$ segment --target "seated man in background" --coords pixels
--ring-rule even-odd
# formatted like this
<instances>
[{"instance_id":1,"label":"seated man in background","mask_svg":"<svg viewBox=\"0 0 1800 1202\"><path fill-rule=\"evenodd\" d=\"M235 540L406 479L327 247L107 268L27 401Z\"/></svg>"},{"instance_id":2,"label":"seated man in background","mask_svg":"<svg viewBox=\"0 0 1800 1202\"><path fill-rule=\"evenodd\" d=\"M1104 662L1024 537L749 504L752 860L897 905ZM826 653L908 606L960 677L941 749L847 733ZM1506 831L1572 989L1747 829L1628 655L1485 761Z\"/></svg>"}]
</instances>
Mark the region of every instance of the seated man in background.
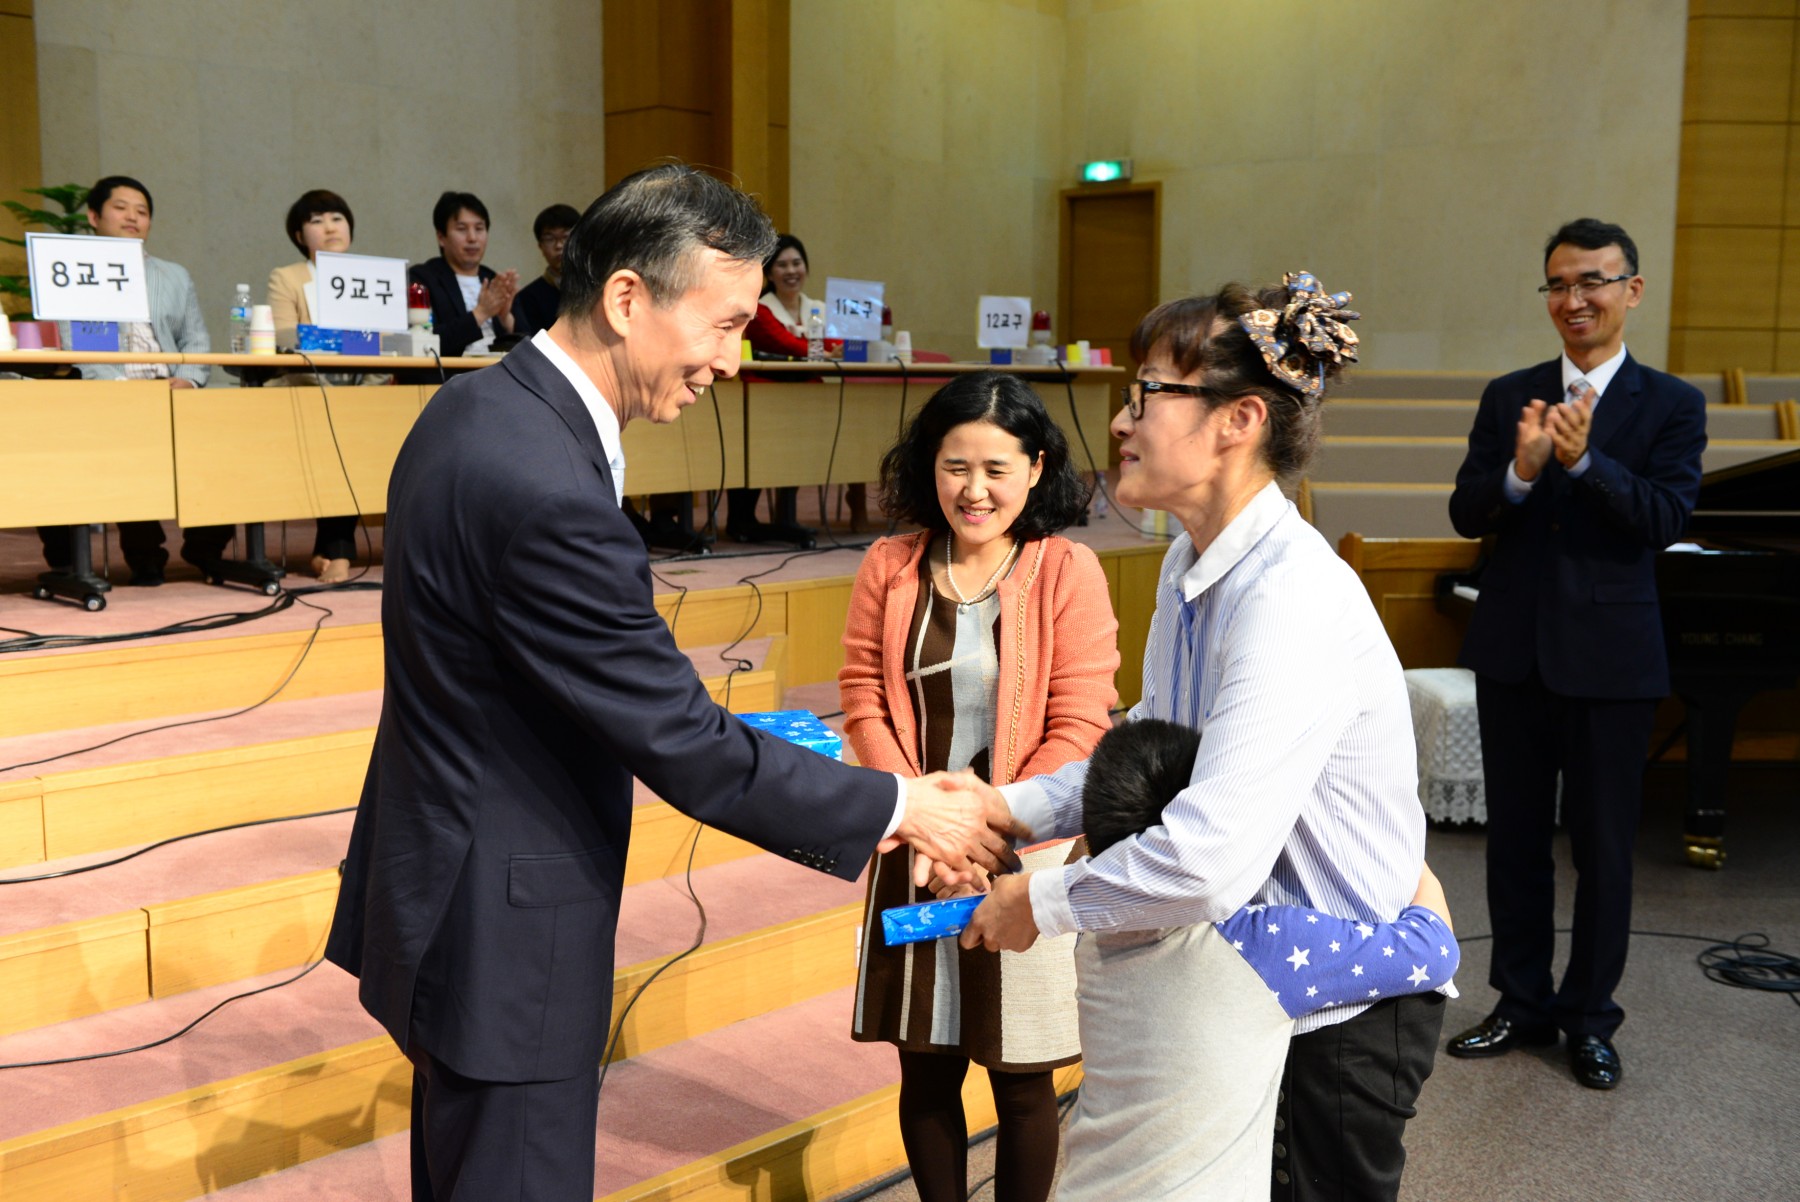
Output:
<instances>
[{"instance_id":1,"label":"seated man in background","mask_svg":"<svg viewBox=\"0 0 1800 1202\"><path fill-rule=\"evenodd\" d=\"M207 354L212 347L191 275L180 265L145 254L150 321L119 323L119 349L126 352ZM89 223L99 236L148 240L153 214L153 200L146 186L132 177L113 175L98 180L87 197ZM129 584L142 587L162 585L168 556L162 523L152 520L118 522L121 550L131 572ZM210 373L209 366L123 363L79 364L83 379L168 379L171 388L203 388ZM181 557L202 569L221 558L236 529L227 525L185 528ZM71 559L70 527L39 527L46 561L53 570L67 570ZM61 323L62 344L69 345L69 325Z\"/></svg>"},{"instance_id":2,"label":"seated man in background","mask_svg":"<svg viewBox=\"0 0 1800 1202\"><path fill-rule=\"evenodd\" d=\"M1076 950L1079 1021L1085 1076L1067 1142L1068 1160L1057 1199L1269 1197L1279 1083L1295 1020L1328 1006L1448 988L1460 959L1441 885L1426 866L1413 902L1390 923L1335 917L1301 905L1246 904L1224 921L1155 930L1081 933ZM1188 725L1142 718L1108 731L1091 756L1082 795L1084 835L1093 856L1163 822L1163 808L1190 784L1202 735Z\"/></svg>"},{"instance_id":3,"label":"seated man in background","mask_svg":"<svg viewBox=\"0 0 1800 1202\"><path fill-rule=\"evenodd\" d=\"M560 286L564 250L570 233L580 216L577 210L566 204L554 204L541 211L533 223L534 239L547 264L543 275L520 289L512 304L513 332L521 337L528 337L554 324L560 299Z\"/></svg>"},{"instance_id":4,"label":"seated man in background","mask_svg":"<svg viewBox=\"0 0 1800 1202\"><path fill-rule=\"evenodd\" d=\"M441 255L408 268L409 281L423 284L430 298L434 330L438 335L444 357L485 353L497 335L514 332L512 305L519 286L516 270L497 273L483 264L489 236L489 214L484 204L472 193L447 191L439 197L432 215Z\"/></svg>"}]
</instances>

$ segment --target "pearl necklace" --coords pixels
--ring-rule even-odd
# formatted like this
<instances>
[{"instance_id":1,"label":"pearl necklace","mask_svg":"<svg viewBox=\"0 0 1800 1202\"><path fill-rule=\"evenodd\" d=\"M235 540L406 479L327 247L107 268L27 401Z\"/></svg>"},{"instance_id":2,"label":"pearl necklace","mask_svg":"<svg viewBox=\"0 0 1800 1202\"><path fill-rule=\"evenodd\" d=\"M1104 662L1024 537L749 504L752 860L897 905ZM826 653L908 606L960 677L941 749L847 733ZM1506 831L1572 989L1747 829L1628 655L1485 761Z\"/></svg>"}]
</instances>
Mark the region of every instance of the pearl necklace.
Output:
<instances>
[{"instance_id":1,"label":"pearl necklace","mask_svg":"<svg viewBox=\"0 0 1800 1202\"><path fill-rule=\"evenodd\" d=\"M951 555L955 536L947 532L945 555L947 580L960 608L965 608L985 598L1008 567L1019 550L1021 542L1015 538L1005 557L972 599L964 595L955 580Z\"/></svg>"}]
</instances>

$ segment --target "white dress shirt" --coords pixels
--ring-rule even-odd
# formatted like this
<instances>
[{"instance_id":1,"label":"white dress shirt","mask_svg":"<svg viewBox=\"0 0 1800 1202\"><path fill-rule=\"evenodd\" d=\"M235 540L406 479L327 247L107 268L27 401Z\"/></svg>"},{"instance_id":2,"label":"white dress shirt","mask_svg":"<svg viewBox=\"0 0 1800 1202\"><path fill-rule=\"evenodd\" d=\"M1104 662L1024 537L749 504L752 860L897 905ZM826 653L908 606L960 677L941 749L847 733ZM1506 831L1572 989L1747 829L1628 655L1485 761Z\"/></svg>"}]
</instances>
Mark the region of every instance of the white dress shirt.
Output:
<instances>
[{"instance_id":1,"label":"white dress shirt","mask_svg":"<svg viewBox=\"0 0 1800 1202\"><path fill-rule=\"evenodd\" d=\"M1583 380L1595 391L1595 400L1590 415L1597 410L1608 386L1625 360L1627 349L1622 345L1617 353L1590 371L1584 372L1573 364L1565 350L1560 357L1563 397L1558 399L1572 401L1580 399L1570 395L1571 388L1579 380ZM1509 463L1504 479L1503 488L1507 499L1514 504L1521 503L1529 493L1534 482L1526 482L1516 474L1516 459ZM1585 450L1580 459L1566 471L1572 478L1580 478L1589 467L1592 458Z\"/></svg>"},{"instance_id":2,"label":"white dress shirt","mask_svg":"<svg viewBox=\"0 0 1800 1202\"><path fill-rule=\"evenodd\" d=\"M547 328L533 335L531 340L574 388L593 420L612 474L616 495L622 503L625 492L625 460L622 447L622 430L615 411L592 380L552 338ZM906 779L895 773L898 791L895 810L882 838L891 836L905 817Z\"/></svg>"},{"instance_id":3,"label":"white dress shirt","mask_svg":"<svg viewBox=\"0 0 1800 1202\"><path fill-rule=\"evenodd\" d=\"M1185 533L1174 541L1163 563L1144 665L1142 698L1129 717L1178 721L1203 732L1190 785L1164 808L1162 823L1060 871L1037 871L1030 879L1032 909L1042 937L1071 931L1154 930L1223 920L1251 901L1309 906L1340 917L1392 922L1416 893L1426 827L1416 791L1416 757L1409 702L1399 661L1361 582L1271 482L1199 557ZM1043 839L1080 833L1087 762L1002 788L1011 810ZM1299 1021L1300 1032L1342 1021L1367 1008L1358 1004L1324 1010Z\"/></svg>"},{"instance_id":4,"label":"white dress shirt","mask_svg":"<svg viewBox=\"0 0 1800 1202\"><path fill-rule=\"evenodd\" d=\"M551 338L548 328L535 333L531 340L569 382L583 402L594 422L612 475L616 494L622 503L625 492L625 461L623 453L621 425L614 410L601 394L597 386L566 352Z\"/></svg>"}]
</instances>

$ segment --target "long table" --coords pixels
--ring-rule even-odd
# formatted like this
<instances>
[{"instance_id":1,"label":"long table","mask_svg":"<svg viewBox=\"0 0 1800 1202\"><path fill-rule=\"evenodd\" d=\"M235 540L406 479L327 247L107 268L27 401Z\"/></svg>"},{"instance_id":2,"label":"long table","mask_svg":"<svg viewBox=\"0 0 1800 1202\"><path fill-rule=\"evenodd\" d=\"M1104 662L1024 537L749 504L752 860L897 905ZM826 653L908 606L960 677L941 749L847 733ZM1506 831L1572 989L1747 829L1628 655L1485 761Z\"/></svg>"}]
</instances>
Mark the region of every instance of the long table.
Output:
<instances>
[{"instance_id":1,"label":"long table","mask_svg":"<svg viewBox=\"0 0 1800 1202\"><path fill-rule=\"evenodd\" d=\"M172 518L184 526L285 520L384 510L389 473L405 435L438 386L409 384L374 387L283 385L241 389L180 389L164 381L0 380L0 527ZM1007 371L1030 379L1068 435L1077 466L1087 466L1081 434L1101 464L1120 368L990 368L984 364L880 365L746 362L755 379L722 380L673 425L633 422L624 432L628 487L634 494L871 481L899 426L949 377L985 370ZM301 356L0 352L0 371L100 362L198 363L265 373L311 370ZM324 371L477 370L493 365L493 358L403 359L392 356L314 356L311 364Z\"/></svg>"}]
</instances>

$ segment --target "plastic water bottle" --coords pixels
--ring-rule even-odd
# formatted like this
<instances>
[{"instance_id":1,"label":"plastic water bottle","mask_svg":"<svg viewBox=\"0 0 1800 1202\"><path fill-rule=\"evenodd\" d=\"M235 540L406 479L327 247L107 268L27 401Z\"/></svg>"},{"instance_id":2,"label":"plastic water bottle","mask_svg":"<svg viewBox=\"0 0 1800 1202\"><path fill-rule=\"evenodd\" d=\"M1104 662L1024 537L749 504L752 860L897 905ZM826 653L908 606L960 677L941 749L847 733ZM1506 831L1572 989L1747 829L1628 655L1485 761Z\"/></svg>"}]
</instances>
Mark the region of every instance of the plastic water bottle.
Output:
<instances>
[{"instance_id":1,"label":"plastic water bottle","mask_svg":"<svg viewBox=\"0 0 1800 1202\"><path fill-rule=\"evenodd\" d=\"M809 309L806 324L808 350L807 355L808 359L814 361L822 361L826 358L824 342L825 332L825 324L821 308L815 305Z\"/></svg>"},{"instance_id":2,"label":"plastic water bottle","mask_svg":"<svg viewBox=\"0 0 1800 1202\"><path fill-rule=\"evenodd\" d=\"M230 311L230 349L232 354L248 354L250 349L249 340L252 311L252 303L249 284L236 284L235 296Z\"/></svg>"}]
</instances>

